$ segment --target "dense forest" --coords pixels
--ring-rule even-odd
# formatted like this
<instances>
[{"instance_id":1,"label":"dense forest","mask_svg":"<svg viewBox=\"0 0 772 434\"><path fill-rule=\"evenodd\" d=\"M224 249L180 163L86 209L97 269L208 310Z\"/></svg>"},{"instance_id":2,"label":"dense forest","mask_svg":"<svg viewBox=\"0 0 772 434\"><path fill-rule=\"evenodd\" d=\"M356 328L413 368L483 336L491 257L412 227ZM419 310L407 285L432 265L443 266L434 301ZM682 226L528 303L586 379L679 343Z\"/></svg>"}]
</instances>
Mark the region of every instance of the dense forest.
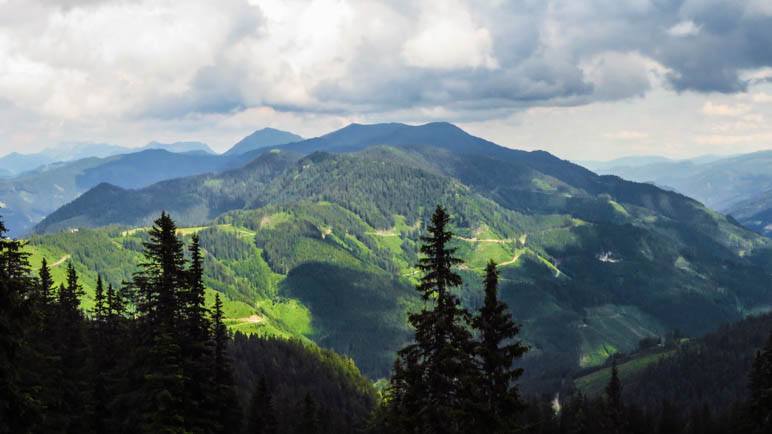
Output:
<instances>
[{"instance_id":1,"label":"dense forest","mask_svg":"<svg viewBox=\"0 0 772 434\"><path fill-rule=\"evenodd\" d=\"M354 432L365 427L378 395L349 359L295 340L284 340L229 333L223 321L222 304L218 297L211 312L204 306L203 259L197 236L186 252L171 218L164 214L156 221L144 246L144 258L133 278L120 288L97 281L93 308L85 312L80 305L82 289L77 272L69 265L66 283L54 289L50 269L46 262L33 274L21 242L1 238L0 244L0 433L50 432L75 433L242 432L304 433L309 432Z\"/></svg>"},{"instance_id":2,"label":"dense forest","mask_svg":"<svg viewBox=\"0 0 772 434\"><path fill-rule=\"evenodd\" d=\"M65 282L56 288L48 263L32 271L23 242L7 239L0 223L0 433L54 432L69 433L358 433L696 433L769 432L772 428L772 337L769 333L769 317L752 318L691 343L680 345L624 385L615 358L611 359L610 375L602 393L592 397L569 387L563 396L527 396L519 387L522 359L530 350L520 337L521 329L499 293L499 270L493 261L486 263L479 306L469 310L458 296L468 273L461 273L448 213L438 206L420 239L417 258L420 275L416 287L420 301L407 317L413 337L397 354L389 381L377 387L362 375L352 360L299 340L233 333L227 329L219 294L210 310L205 303L207 255L200 242L212 233L193 234L186 245L169 215L162 213L136 249L142 252L137 270L119 286L97 277L92 307L82 307L83 286L77 271L69 263ZM224 258L239 259L254 252L237 238L225 237L208 244ZM263 234L257 243L268 253L287 248L279 233Z\"/></svg>"}]
</instances>

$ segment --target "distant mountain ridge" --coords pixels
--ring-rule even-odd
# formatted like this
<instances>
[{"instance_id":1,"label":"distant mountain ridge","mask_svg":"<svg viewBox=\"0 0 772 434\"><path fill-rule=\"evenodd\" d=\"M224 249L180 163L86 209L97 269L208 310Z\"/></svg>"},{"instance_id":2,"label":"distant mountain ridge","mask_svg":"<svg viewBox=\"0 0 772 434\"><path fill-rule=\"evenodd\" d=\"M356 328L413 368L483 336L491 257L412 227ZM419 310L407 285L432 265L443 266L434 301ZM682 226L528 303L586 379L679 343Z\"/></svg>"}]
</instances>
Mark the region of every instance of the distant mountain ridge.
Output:
<instances>
[{"instance_id":1,"label":"distant mountain ridge","mask_svg":"<svg viewBox=\"0 0 772 434\"><path fill-rule=\"evenodd\" d=\"M282 145L303 140L301 136L289 132L271 128L263 128L252 133L238 142L224 154L229 155L234 155L243 154L263 148Z\"/></svg>"},{"instance_id":2,"label":"distant mountain ridge","mask_svg":"<svg viewBox=\"0 0 772 434\"><path fill-rule=\"evenodd\" d=\"M200 142L185 142L163 143L157 141L153 141L139 149L142 150L159 149L174 153L195 153L216 154L207 144ZM129 151L137 151L132 149Z\"/></svg>"},{"instance_id":3,"label":"distant mountain ridge","mask_svg":"<svg viewBox=\"0 0 772 434\"><path fill-rule=\"evenodd\" d=\"M199 142L178 142L167 144L154 141L140 148L132 148L109 144L93 143L78 144L73 146L64 146L46 149L38 153L26 154L15 152L0 157L0 176L11 177L33 170L52 163L73 161L88 158L104 158L116 155L136 152L149 149L163 149L175 153L196 152L214 153L206 144Z\"/></svg>"},{"instance_id":4,"label":"distant mountain ridge","mask_svg":"<svg viewBox=\"0 0 772 434\"><path fill-rule=\"evenodd\" d=\"M720 157L716 156L708 156L687 160L662 160L640 164L618 165L626 161L620 160L604 163L588 163L589 167L601 173L610 173L631 180L650 183L680 192L693 198L722 213L730 214L745 226L760 233L772 234L772 151L760 151L747 154Z\"/></svg>"},{"instance_id":5,"label":"distant mountain ridge","mask_svg":"<svg viewBox=\"0 0 772 434\"><path fill-rule=\"evenodd\" d=\"M106 182L125 188L141 188L163 180L237 168L258 157L257 151L247 151L224 155L215 154L208 145L196 141L165 143L153 141L140 148L129 148L106 144L84 144L53 149L30 155L11 154L0 159L0 208L13 237L21 235L57 208L77 198L80 194L101 183ZM13 167L13 171L3 169L3 164Z\"/></svg>"}]
</instances>

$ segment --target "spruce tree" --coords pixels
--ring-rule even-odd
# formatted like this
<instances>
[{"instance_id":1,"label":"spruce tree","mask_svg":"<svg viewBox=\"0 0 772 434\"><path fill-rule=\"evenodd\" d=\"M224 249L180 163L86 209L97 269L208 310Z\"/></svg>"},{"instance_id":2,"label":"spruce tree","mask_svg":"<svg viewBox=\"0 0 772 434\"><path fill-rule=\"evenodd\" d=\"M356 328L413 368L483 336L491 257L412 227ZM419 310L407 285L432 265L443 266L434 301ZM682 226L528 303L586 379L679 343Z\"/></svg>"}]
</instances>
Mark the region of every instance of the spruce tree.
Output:
<instances>
[{"instance_id":1,"label":"spruce tree","mask_svg":"<svg viewBox=\"0 0 772 434\"><path fill-rule=\"evenodd\" d=\"M485 296L483 305L473 322L475 328L478 332L479 338L476 347L476 353L479 359L481 378L476 392L480 410L479 421L480 427L484 432L493 433L512 429L515 415L523 406L515 381L522 375L522 369L513 367L513 363L528 351L516 338L519 333L519 326L514 323L505 303L499 300L498 293L499 274L495 262L491 261L487 264L484 285Z\"/></svg>"},{"instance_id":2,"label":"spruce tree","mask_svg":"<svg viewBox=\"0 0 772 434\"><path fill-rule=\"evenodd\" d=\"M763 433L767 433L772 431L772 335L771 333L766 344L761 350L757 352L754 359L750 376L750 408L752 417L758 432Z\"/></svg>"},{"instance_id":3,"label":"spruce tree","mask_svg":"<svg viewBox=\"0 0 772 434\"><path fill-rule=\"evenodd\" d=\"M41 265L38 275L38 294L41 304L50 305L53 303L54 299L53 291L54 285L53 279L46 259L42 258Z\"/></svg>"},{"instance_id":4,"label":"spruce tree","mask_svg":"<svg viewBox=\"0 0 772 434\"><path fill-rule=\"evenodd\" d=\"M80 298L83 293L76 270L71 262L67 265L67 276L66 285L60 286L56 307L58 332L56 346L59 363L59 371L61 376L57 387L61 395L58 409L63 431L74 433L88 431L88 421L89 397L87 384L86 371L88 351L84 334L85 320L80 304Z\"/></svg>"},{"instance_id":5,"label":"spruce tree","mask_svg":"<svg viewBox=\"0 0 772 434\"><path fill-rule=\"evenodd\" d=\"M218 432L227 433L238 432L241 416L241 409L236 395L234 379L228 351L229 333L223 321L224 317L222 309L223 305L218 293L215 297L215 303L212 318L214 353L213 363L214 383L212 393L216 418L218 425Z\"/></svg>"},{"instance_id":6,"label":"spruce tree","mask_svg":"<svg viewBox=\"0 0 772 434\"><path fill-rule=\"evenodd\" d=\"M28 297L33 288L29 267L28 256L23 250L23 243L6 238L6 228L0 220L0 433L28 432L33 428L38 416L35 403L25 391L23 386L21 350L27 343L25 333L26 328L29 324L30 312Z\"/></svg>"},{"instance_id":7,"label":"spruce tree","mask_svg":"<svg viewBox=\"0 0 772 434\"><path fill-rule=\"evenodd\" d=\"M451 269L461 263L454 255L456 250L448 245L452 238L452 233L446 229L450 218L443 208L438 206L433 215L427 236L422 237L421 258L417 266L424 273L417 288L426 304L422 311L409 315L409 322L415 329L415 342L399 352L391 384L393 417L405 432L442 433L468 432L474 422L471 398L478 379L473 356L474 347L469 329L470 315L460 304L458 299L450 290L462 284L461 277Z\"/></svg>"},{"instance_id":8,"label":"spruce tree","mask_svg":"<svg viewBox=\"0 0 772 434\"><path fill-rule=\"evenodd\" d=\"M249 412L247 415L247 421L245 434L275 434L277 426L271 395L264 377L261 378L254 389L250 402Z\"/></svg>"},{"instance_id":9,"label":"spruce tree","mask_svg":"<svg viewBox=\"0 0 772 434\"><path fill-rule=\"evenodd\" d=\"M180 299L182 314L181 322L182 326L182 348L184 364L183 369L185 373L185 417L187 429L194 432L214 432L217 423L216 416L213 412L214 404L211 397L214 386L214 379L210 368L212 364L211 331L211 325L205 305L205 287L203 281L203 260L198 235L193 235L189 251L191 257L187 283L185 290L180 292Z\"/></svg>"},{"instance_id":10,"label":"spruce tree","mask_svg":"<svg viewBox=\"0 0 772 434\"><path fill-rule=\"evenodd\" d=\"M619 377L616 358L612 359L611 377L605 389L605 411L604 426L607 432L611 434L620 434L626 432L626 426L624 418L624 406L622 398L622 384Z\"/></svg>"},{"instance_id":11,"label":"spruce tree","mask_svg":"<svg viewBox=\"0 0 772 434\"><path fill-rule=\"evenodd\" d=\"M319 411L316 402L310 394L307 392L303 400L300 425L298 427L297 434L317 434L321 432L320 428Z\"/></svg>"},{"instance_id":12,"label":"spruce tree","mask_svg":"<svg viewBox=\"0 0 772 434\"><path fill-rule=\"evenodd\" d=\"M135 328L135 344L139 350L134 352L133 377L129 382L140 387L133 395L134 402L127 405L134 408L138 414L135 420L124 421L128 426L136 426L145 432L181 433L185 431L184 404L184 376L179 334L180 307L178 290L188 284L184 268L184 259L181 241L177 237L175 224L167 214L163 213L149 232L150 240L144 243L145 258L141 266L141 271L134 276L133 283L137 293L137 318Z\"/></svg>"},{"instance_id":13,"label":"spruce tree","mask_svg":"<svg viewBox=\"0 0 772 434\"><path fill-rule=\"evenodd\" d=\"M103 324L106 318L107 313L106 309L107 309L105 294L105 292L101 275L98 275L96 284L95 293L93 313L93 319L98 325Z\"/></svg>"},{"instance_id":14,"label":"spruce tree","mask_svg":"<svg viewBox=\"0 0 772 434\"><path fill-rule=\"evenodd\" d=\"M104 432L108 429L110 417L109 410L109 403L111 399L111 392L108 378L112 367L111 359L115 356L107 351L112 349L108 348L108 303L101 275L98 275L95 291L94 304L90 326L91 360L90 372L91 382L91 400L93 407L91 414L91 427L94 432Z\"/></svg>"}]
</instances>

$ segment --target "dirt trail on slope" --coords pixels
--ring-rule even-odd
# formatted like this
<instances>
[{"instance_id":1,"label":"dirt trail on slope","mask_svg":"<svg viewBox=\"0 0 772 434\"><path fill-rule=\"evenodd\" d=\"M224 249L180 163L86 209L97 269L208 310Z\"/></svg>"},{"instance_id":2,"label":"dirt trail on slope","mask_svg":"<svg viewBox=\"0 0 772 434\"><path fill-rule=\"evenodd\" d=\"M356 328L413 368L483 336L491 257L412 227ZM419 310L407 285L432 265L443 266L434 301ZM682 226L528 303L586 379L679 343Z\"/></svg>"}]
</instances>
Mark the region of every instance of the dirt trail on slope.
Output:
<instances>
[{"instance_id":1,"label":"dirt trail on slope","mask_svg":"<svg viewBox=\"0 0 772 434\"><path fill-rule=\"evenodd\" d=\"M51 263L51 267L56 267L62 264L71 258L71 254L67 254L52 264Z\"/></svg>"},{"instance_id":2,"label":"dirt trail on slope","mask_svg":"<svg viewBox=\"0 0 772 434\"><path fill-rule=\"evenodd\" d=\"M459 236L455 236L454 238L465 241L469 242L492 243L503 244L518 241L514 239L488 239L468 238Z\"/></svg>"},{"instance_id":3,"label":"dirt trail on slope","mask_svg":"<svg viewBox=\"0 0 772 434\"><path fill-rule=\"evenodd\" d=\"M498 264L498 266L504 266L513 264L517 262L521 256L526 252L522 251L519 251L521 252L517 252L511 260Z\"/></svg>"}]
</instances>

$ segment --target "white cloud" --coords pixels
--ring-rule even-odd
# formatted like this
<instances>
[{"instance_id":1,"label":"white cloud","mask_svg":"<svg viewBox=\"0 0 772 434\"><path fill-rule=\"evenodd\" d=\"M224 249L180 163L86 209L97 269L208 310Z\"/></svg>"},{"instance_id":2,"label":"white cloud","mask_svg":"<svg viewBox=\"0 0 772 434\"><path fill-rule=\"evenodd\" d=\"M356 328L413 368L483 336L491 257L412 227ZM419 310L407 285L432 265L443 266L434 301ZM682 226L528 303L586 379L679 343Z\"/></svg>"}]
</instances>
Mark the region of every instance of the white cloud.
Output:
<instances>
[{"instance_id":1,"label":"white cloud","mask_svg":"<svg viewBox=\"0 0 772 434\"><path fill-rule=\"evenodd\" d=\"M702 107L702 113L709 116L739 117L746 114L751 110L750 106L743 104L733 104L735 105L714 103L711 101L706 101Z\"/></svg>"},{"instance_id":2,"label":"white cloud","mask_svg":"<svg viewBox=\"0 0 772 434\"><path fill-rule=\"evenodd\" d=\"M772 143L772 132L761 132L763 133L743 134L713 134L697 136L696 143L703 145L745 145L749 144L762 145Z\"/></svg>"},{"instance_id":3,"label":"white cloud","mask_svg":"<svg viewBox=\"0 0 772 434\"><path fill-rule=\"evenodd\" d=\"M604 137L610 139L614 140L635 141L641 140L649 138L649 134L645 132L632 130L621 130L616 132L608 133L604 134Z\"/></svg>"},{"instance_id":4,"label":"white cloud","mask_svg":"<svg viewBox=\"0 0 772 434\"><path fill-rule=\"evenodd\" d=\"M677 37L681 37L692 36L697 35L700 31L700 27L690 20L682 21L668 29L667 33L672 36Z\"/></svg>"},{"instance_id":5,"label":"white cloud","mask_svg":"<svg viewBox=\"0 0 772 434\"><path fill-rule=\"evenodd\" d=\"M757 92L759 93L754 93L750 96L754 102L761 103L772 103L772 94L761 92Z\"/></svg>"},{"instance_id":6,"label":"white cloud","mask_svg":"<svg viewBox=\"0 0 772 434\"><path fill-rule=\"evenodd\" d=\"M465 6L459 2L442 0L432 0L423 2L417 31L404 45L402 53L408 65L423 68L454 69L461 68L482 68L495 69L498 65L492 51L492 36L489 30L476 23Z\"/></svg>"}]
</instances>

